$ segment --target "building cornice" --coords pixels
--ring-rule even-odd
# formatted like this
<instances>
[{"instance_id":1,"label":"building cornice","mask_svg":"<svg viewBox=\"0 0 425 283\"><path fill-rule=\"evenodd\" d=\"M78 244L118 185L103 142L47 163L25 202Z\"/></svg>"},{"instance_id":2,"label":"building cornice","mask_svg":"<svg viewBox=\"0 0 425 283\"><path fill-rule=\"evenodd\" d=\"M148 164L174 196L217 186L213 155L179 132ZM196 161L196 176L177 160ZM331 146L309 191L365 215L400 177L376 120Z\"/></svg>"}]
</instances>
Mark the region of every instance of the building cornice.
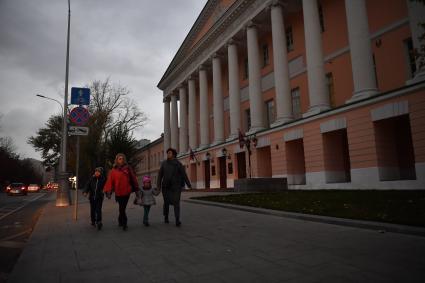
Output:
<instances>
[{"instance_id":1,"label":"building cornice","mask_svg":"<svg viewBox=\"0 0 425 283\"><path fill-rule=\"evenodd\" d=\"M199 66L210 58L212 54L216 52L222 47L224 43L228 41L238 33L249 21L273 2L272 0L261 1L259 0L239 0L232 4L224 13L213 25L208 31L192 48L191 53L180 59L179 63L165 76L165 74L158 86L162 90L164 91L164 97L172 91L189 76L196 71Z\"/></svg>"}]
</instances>

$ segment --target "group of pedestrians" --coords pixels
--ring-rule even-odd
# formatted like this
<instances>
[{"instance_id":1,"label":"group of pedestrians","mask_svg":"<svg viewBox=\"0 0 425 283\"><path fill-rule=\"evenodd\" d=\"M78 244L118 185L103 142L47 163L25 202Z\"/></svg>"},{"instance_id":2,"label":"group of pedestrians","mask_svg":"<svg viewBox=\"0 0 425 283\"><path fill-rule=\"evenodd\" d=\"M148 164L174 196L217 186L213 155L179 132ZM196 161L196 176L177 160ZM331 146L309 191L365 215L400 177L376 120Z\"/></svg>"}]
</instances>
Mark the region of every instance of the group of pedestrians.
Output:
<instances>
[{"instance_id":1,"label":"group of pedestrians","mask_svg":"<svg viewBox=\"0 0 425 283\"><path fill-rule=\"evenodd\" d=\"M126 208L131 194L135 193L135 199L134 203L144 207L143 225L149 226L149 214L151 206L156 204L155 197L162 193L164 201L163 208L164 223L169 223L169 205L174 206L175 226L181 226L180 215L180 201L181 191L187 185L191 189L191 184L188 178L183 165L176 159L177 153L175 149L169 148L167 151L167 159L161 163L156 188L153 188L150 176L144 176L142 179L142 188L140 188L137 178L133 170L128 164L125 155L121 153L117 154L113 166L107 178L105 178L103 167L97 167L93 175L84 187L83 194L90 200L90 210L91 224L101 230L103 225L102 222L102 207L104 195L110 200L113 192L115 195L115 199L119 206L118 224L125 232L128 228L128 221L126 213Z\"/></svg>"}]
</instances>

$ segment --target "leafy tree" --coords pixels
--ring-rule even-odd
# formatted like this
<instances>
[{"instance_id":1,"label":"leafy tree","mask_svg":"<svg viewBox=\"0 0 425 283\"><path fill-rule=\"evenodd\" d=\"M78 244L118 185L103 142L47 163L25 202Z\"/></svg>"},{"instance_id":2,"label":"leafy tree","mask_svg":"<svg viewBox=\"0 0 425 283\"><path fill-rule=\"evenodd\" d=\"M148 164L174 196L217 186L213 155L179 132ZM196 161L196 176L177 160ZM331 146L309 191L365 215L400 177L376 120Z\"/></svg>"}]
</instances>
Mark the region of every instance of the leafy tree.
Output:
<instances>
[{"instance_id":1,"label":"leafy tree","mask_svg":"<svg viewBox=\"0 0 425 283\"><path fill-rule=\"evenodd\" d=\"M134 151L134 139L132 134L134 130L144 125L147 120L146 116L129 96L130 92L127 88L117 84L113 84L108 78L104 81L95 81L87 86L91 91L91 101L89 106L90 118L88 123L89 133L87 137L80 137L80 180L85 180L93 171L96 166L102 166L106 168L111 165L111 155L118 152L126 153L130 160ZM38 130L36 135L29 138L28 142L37 150L42 152L42 156L45 164L51 166L57 164L59 157L62 121L61 116L53 116L49 118L46 127ZM68 170L74 170L75 166L76 148L76 137L68 137L67 151L68 153Z\"/></svg>"},{"instance_id":2,"label":"leafy tree","mask_svg":"<svg viewBox=\"0 0 425 283\"><path fill-rule=\"evenodd\" d=\"M36 150L41 152L43 160L44 165L50 167L54 167L58 164L60 155L60 149L62 130L62 122L63 120L61 115L52 115L48 120L45 125L45 127L38 130L36 136L32 136L28 139L28 143L32 145Z\"/></svg>"}]
</instances>

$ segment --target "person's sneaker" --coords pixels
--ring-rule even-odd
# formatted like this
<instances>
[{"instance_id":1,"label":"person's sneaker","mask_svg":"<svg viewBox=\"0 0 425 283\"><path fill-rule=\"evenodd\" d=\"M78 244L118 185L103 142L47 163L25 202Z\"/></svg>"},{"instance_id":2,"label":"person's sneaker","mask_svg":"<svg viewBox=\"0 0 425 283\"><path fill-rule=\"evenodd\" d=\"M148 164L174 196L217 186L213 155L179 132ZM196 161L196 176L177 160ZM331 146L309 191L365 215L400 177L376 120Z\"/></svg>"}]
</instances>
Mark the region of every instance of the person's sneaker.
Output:
<instances>
[{"instance_id":1,"label":"person's sneaker","mask_svg":"<svg viewBox=\"0 0 425 283\"><path fill-rule=\"evenodd\" d=\"M176 226L179 227L180 227L182 223L180 222L182 221L176 220Z\"/></svg>"},{"instance_id":2,"label":"person's sneaker","mask_svg":"<svg viewBox=\"0 0 425 283\"><path fill-rule=\"evenodd\" d=\"M123 231L127 231L128 230L128 226L127 225L123 225Z\"/></svg>"},{"instance_id":3,"label":"person's sneaker","mask_svg":"<svg viewBox=\"0 0 425 283\"><path fill-rule=\"evenodd\" d=\"M100 221L98 224L97 222L97 229L100 230L101 230L103 225Z\"/></svg>"},{"instance_id":4,"label":"person's sneaker","mask_svg":"<svg viewBox=\"0 0 425 283\"><path fill-rule=\"evenodd\" d=\"M169 223L169 221L168 217L165 217L164 219L164 223Z\"/></svg>"}]
</instances>

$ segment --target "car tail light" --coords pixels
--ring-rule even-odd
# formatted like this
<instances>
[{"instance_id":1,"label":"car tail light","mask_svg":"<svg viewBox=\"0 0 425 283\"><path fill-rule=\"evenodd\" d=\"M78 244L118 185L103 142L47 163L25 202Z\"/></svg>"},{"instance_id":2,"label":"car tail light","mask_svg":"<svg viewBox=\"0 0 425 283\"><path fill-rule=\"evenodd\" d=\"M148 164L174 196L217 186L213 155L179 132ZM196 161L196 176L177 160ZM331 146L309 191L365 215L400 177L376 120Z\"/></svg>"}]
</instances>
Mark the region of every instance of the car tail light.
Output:
<instances>
[{"instance_id":1,"label":"car tail light","mask_svg":"<svg viewBox=\"0 0 425 283\"><path fill-rule=\"evenodd\" d=\"M8 186L7 189L7 191L11 190L10 186Z\"/></svg>"},{"instance_id":2,"label":"car tail light","mask_svg":"<svg viewBox=\"0 0 425 283\"><path fill-rule=\"evenodd\" d=\"M26 187L24 186L21 187L22 190L26 190Z\"/></svg>"}]
</instances>

